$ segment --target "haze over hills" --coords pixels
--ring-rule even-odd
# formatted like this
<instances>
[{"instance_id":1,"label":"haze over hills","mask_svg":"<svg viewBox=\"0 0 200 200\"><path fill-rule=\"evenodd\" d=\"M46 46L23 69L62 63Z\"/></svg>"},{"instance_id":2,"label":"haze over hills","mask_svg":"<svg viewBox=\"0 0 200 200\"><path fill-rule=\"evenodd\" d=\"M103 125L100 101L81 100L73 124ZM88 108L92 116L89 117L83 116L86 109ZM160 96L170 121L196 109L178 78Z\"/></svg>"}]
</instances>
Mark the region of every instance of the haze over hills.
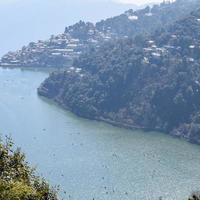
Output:
<instances>
[{"instance_id":1,"label":"haze over hills","mask_svg":"<svg viewBox=\"0 0 200 200\"><path fill-rule=\"evenodd\" d=\"M13 51L18 49L32 41L37 41L40 39L45 39L49 38L53 34L58 34L62 32L65 26L72 25L80 20L95 22L108 17L117 15L123 12L128 9L132 8L134 9L138 7L134 5L122 4L104 0L99 1L97 0L76 0L72 1L60 0L55 1L43 0L42 1L36 0L30 0L28 1L24 0L16 1L11 1L5 2L0 2L0 25L1 23L0 42L1 46L0 51L0 56L1 56L9 51Z\"/></svg>"},{"instance_id":2,"label":"haze over hills","mask_svg":"<svg viewBox=\"0 0 200 200\"><path fill-rule=\"evenodd\" d=\"M71 26L66 27L65 32L58 35L53 36L49 39L43 41L41 40L35 43L31 42L28 46L24 46L21 50L14 52L10 52L2 57L2 66L7 66L14 67L12 66L35 67L65 67L71 64L74 58L76 58L91 46L98 48L99 45L109 40L122 38L133 37L139 34L149 34L160 28L168 25L188 14L198 5L198 1L189 1L179 0L173 4L168 2L153 6L152 8L148 6L146 8L135 11L130 9L120 15L103 20L100 21L95 24L90 22L86 23L82 21Z\"/></svg>"},{"instance_id":3,"label":"haze over hills","mask_svg":"<svg viewBox=\"0 0 200 200\"><path fill-rule=\"evenodd\" d=\"M111 123L123 125L129 127L136 127L154 130L161 130L171 134L183 137L193 142L200 143L199 124L200 79L199 74L200 56L200 39L199 35L200 29L200 9L192 13L170 26L158 30L150 36L139 36L134 39L128 39L120 40L104 44L98 49L93 49L76 60L74 64L75 68L69 70L61 73L53 73L42 85L39 90L39 94L53 99L63 106L77 114L88 118L105 120ZM180 0L179 2L184 6L186 1Z\"/></svg>"}]
</instances>

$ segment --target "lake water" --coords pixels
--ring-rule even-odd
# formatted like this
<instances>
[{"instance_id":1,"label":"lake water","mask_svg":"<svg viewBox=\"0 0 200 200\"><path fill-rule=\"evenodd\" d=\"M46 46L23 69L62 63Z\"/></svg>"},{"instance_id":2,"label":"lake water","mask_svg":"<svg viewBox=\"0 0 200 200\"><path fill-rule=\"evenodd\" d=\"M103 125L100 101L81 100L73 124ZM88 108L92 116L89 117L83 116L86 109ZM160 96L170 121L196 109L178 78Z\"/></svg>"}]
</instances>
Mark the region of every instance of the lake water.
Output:
<instances>
[{"instance_id":1,"label":"lake water","mask_svg":"<svg viewBox=\"0 0 200 200\"><path fill-rule=\"evenodd\" d=\"M37 167L38 172L50 181L54 185L61 185L62 191L66 191L66 194L60 192L64 199L83 200L126 200L158 200L161 195L163 200L185 200L191 191L200 189L200 146L190 144L182 140L173 138L164 134L152 132L150 133L145 133L141 131L134 131L117 128L104 123L87 120L77 117L70 113L63 110L57 106L46 101L37 96L36 89L40 84L49 74L45 72L27 71L16 69L0 69L0 132L3 134L11 135L17 145L21 147L26 154L28 159L33 165Z\"/></svg>"}]
</instances>

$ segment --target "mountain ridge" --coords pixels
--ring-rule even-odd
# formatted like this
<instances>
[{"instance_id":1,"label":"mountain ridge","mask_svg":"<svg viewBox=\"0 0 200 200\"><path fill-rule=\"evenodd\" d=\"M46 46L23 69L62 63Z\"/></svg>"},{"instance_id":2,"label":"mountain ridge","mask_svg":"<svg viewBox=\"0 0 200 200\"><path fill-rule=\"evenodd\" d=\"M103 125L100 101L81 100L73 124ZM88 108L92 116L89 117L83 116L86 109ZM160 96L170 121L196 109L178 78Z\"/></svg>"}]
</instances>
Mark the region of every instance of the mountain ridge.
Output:
<instances>
[{"instance_id":1,"label":"mountain ridge","mask_svg":"<svg viewBox=\"0 0 200 200\"><path fill-rule=\"evenodd\" d=\"M77 58L91 46L98 48L103 43L115 39L121 39L129 37L134 37L139 34L150 34L159 29L172 23L186 15L200 4L199 0L177 0L176 2L170 3L167 2L152 6L153 7L147 6L146 8L137 10L138 11L129 10L122 14L121 15L103 20L95 24L88 22L86 23L82 21L66 28L64 33L52 37L48 40L44 41L41 40L35 43L31 42L28 46L24 46L21 50L14 52L10 52L1 58L0 65L4 67L20 67L18 66L27 67L66 67L72 64L73 60Z\"/></svg>"}]
</instances>

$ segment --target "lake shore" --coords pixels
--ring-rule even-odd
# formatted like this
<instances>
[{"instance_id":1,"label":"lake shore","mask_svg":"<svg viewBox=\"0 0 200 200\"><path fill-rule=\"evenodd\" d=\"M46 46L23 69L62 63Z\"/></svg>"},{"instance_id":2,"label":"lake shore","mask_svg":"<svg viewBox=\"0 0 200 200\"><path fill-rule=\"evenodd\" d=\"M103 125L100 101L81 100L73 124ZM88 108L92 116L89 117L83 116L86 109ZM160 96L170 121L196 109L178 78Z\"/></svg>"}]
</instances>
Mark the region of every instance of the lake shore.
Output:
<instances>
[{"instance_id":1,"label":"lake shore","mask_svg":"<svg viewBox=\"0 0 200 200\"><path fill-rule=\"evenodd\" d=\"M104 200L139 199L157 199L161 196L165 199L172 199L181 200L190 195L192 191L197 190L200 183L200 176L199 174L200 162L198 158L200 154L199 146L188 143L184 140L173 138L166 134L158 132L151 132L147 133L139 129L129 129L119 128L102 122L89 120L78 117L70 112L66 111L52 101L38 97L37 92L38 85L48 76L48 73L27 70L13 69L12 70L0 69L0 97L1 95L0 107L1 111L0 116L1 123L0 128L1 133L10 134L18 147L19 145L26 154L28 161L37 167L39 174L54 185L60 184L62 191L66 191L67 195L61 194L62 198L67 199L69 194L74 199L100 199ZM187 182L188 184L181 184Z\"/></svg>"},{"instance_id":2,"label":"lake shore","mask_svg":"<svg viewBox=\"0 0 200 200\"><path fill-rule=\"evenodd\" d=\"M131 130L140 130L144 131L148 133L149 132L155 131L157 132L161 132L165 134L167 134L174 138L177 138L182 139L188 142L193 144L200 145L200 142L193 140L190 139L184 136L179 134L179 135L167 133L161 129L156 128L142 127L137 125L133 125L118 121L115 121L111 119L107 118L103 116L94 116L89 117L79 113L75 112L68 106L67 106L62 102L58 99L51 99L44 95L40 93L41 91L40 87L39 89L38 87L38 95L49 102L51 102L55 104L63 109L67 111L69 111L76 115L76 116L90 120L102 122L106 123L119 128L123 128ZM39 91L40 89L40 92Z\"/></svg>"}]
</instances>

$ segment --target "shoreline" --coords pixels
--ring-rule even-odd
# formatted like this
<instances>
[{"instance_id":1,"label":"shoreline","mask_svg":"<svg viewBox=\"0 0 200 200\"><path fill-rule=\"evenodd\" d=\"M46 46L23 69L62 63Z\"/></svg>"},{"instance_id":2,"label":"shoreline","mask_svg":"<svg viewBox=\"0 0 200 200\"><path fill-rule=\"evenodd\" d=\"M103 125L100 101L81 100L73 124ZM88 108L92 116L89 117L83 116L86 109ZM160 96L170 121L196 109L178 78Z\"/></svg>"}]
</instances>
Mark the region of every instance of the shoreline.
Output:
<instances>
[{"instance_id":1,"label":"shoreline","mask_svg":"<svg viewBox=\"0 0 200 200\"><path fill-rule=\"evenodd\" d=\"M66 111L68 111L81 118L82 118L95 121L104 122L111 125L116 127L128 129L133 130L143 130L147 132L154 131L159 131L164 132L161 130L157 130L139 126L135 125L132 125L119 122L114 121L108 118L102 117L104 116L94 117L88 117L77 113L73 111L69 107L65 105L60 101L59 101L56 99L48 98L48 97L43 95L39 92L37 92L37 93L40 98L44 99L44 100L54 104L58 106ZM40 89L38 87L38 89L37 91Z\"/></svg>"},{"instance_id":2,"label":"shoreline","mask_svg":"<svg viewBox=\"0 0 200 200\"><path fill-rule=\"evenodd\" d=\"M38 93L38 96L42 99L59 107L65 111L69 111L70 112L76 116L85 119L100 122L102 122L115 127L122 128L130 130L141 130L147 133L150 132L160 132L167 135L171 136L171 137L180 139L184 140L189 143L194 144L199 146L200 144L200 143L194 141L189 138L183 137L179 135L174 135L166 132L161 129L154 129L146 127L136 126L138 125L132 125L121 122L114 121L108 118L102 117L104 116L94 117L88 117L77 113L73 111L69 107L65 105L61 102L56 99L49 98L45 96Z\"/></svg>"},{"instance_id":3,"label":"shoreline","mask_svg":"<svg viewBox=\"0 0 200 200\"><path fill-rule=\"evenodd\" d=\"M50 70L54 71L59 70L59 71L61 70L65 70L66 68L67 67L71 66L72 65L66 66L45 66L39 67L41 66L36 66L32 65L34 66L30 66L16 65L17 66L7 65L9 66L0 65L0 68L5 69L15 69L30 70L37 70L35 71L43 70L47 70L51 71Z\"/></svg>"}]
</instances>

